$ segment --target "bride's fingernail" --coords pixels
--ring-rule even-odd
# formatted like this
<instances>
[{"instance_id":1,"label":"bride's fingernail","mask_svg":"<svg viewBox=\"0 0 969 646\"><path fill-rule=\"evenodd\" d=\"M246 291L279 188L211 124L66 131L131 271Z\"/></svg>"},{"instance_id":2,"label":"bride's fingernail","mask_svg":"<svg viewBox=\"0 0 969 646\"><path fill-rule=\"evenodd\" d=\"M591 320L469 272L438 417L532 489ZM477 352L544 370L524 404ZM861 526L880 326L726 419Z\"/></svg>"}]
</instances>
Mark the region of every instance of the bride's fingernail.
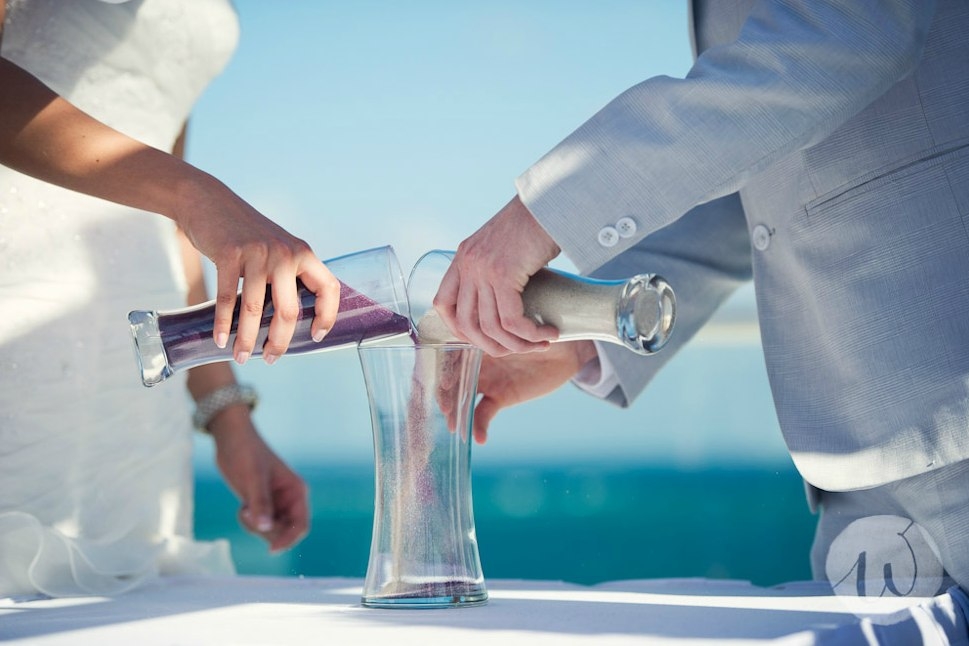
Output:
<instances>
[{"instance_id":1,"label":"bride's fingernail","mask_svg":"<svg viewBox=\"0 0 969 646\"><path fill-rule=\"evenodd\" d=\"M248 360L250 356L250 352L238 352L235 357L236 362L240 365L244 365Z\"/></svg>"},{"instance_id":2,"label":"bride's fingernail","mask_svg":"<svg viewBox=\"0 0 969 646\"><path fill-rule=\"evenodd\" d=\"M271 365L275 363L279 357L278 355L269 353L263 354L263 358L266 364Z\"/></svg>"},{"instance_id":3,"label":"bride's fingernail","mask_svg":"<svg viewBox=\"0 0 969 646\"><path fill-rule=\"evenodd\" d=\"M325 329L321 329L314 332L313 337L314 342L318 343L322 341L328 332L329 330Z\"/></svg>"},{"instance_id":4,"label":"bride's fingernail","mask_svg":"<svg viewBox=\"0 0 969 646\"><path fill-rule=\"evenodd\" d=\"M263 515L257 519L256 528L261 532L267 532L271 530L273 525L272 519L267 516Z\"/></svg>"},{"instance_id":5,"label":"bride's fingernail","mask_svg":"<svg viewBox=\"0 0 969 646\"><path fill-rule=\"evenodd\" d=\"M222 332L217 335L215 342L218 348L223 349L226 347L228 339L228 334Z\"/></svg>"}]
</instances>

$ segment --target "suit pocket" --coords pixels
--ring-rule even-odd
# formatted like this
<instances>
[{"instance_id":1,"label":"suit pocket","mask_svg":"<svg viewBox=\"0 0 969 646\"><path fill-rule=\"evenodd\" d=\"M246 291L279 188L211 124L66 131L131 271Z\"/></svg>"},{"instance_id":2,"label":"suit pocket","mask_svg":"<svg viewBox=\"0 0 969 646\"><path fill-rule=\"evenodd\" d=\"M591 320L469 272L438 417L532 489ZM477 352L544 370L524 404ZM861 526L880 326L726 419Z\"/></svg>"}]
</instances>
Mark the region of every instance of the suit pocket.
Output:
<instances>
[{"instance_id":1,"label":"suit pocket","mask_svg":"<svg viewBox=\"0 0 969 646\"><path fill-rule=\"evenodd\" d=\"M889 168L867 173L807 203L805 209L806 217L811 218L844 208L850 209L855 200L864 199L867 194L883 192L891 193L892 184L902 183L905 187L909 178L917 181L921 177L946 183L955 182L955 176L965 177L964 170L966 158L969 154L969 140L960 140L938 149L932 150L916 158L899 163ZM960 201L962 211L966 214L966 202L964 194Z\"/></svg>"},{"instance_id":2,"label":"suit pocket","mask_svg":"<svg viewBox=\"0 0 969 646\"><path fill-rule=\"evenodd\" d=\"M969 239L967 228L969 196L969 146L960 146L904 165L808 204L803 215L792 222L791 234L796 261L805 274L826 287L812 309L834 335L831 343L838 347L831 356L840 360L854 354L860 374L897 374L901 348L914 343L919 347L918 356L905 355L906 370L927 380L938 366L969 359L964 349L967 333L965 312L969 310Z\"/></svg>"},{"instance_id":3,"label":"suit pocket","mask_svg":"<svg viewBox=\"0 0 969 646\"><path fill-rule=\"evenodd\" d=\"M862 178L838 191L834 191L807 204L802 217L795 222L793 234L799 238L800 247L845 267L862 264L877 268L888 269L901 263L934 263L946 249L963 253L967 242L966 219L969 215L969 143L940 152L900 166L874 177Z\"/></svg>"}]
</instances>

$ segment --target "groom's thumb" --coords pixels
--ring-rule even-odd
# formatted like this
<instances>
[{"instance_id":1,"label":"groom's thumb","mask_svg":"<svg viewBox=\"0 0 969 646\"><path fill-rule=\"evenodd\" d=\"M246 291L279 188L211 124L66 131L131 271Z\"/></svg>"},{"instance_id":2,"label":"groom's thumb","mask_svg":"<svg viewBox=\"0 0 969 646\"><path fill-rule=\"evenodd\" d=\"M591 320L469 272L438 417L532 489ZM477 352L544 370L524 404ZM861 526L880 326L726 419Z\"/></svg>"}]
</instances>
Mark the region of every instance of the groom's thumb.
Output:
<instances>
[{"instance_id":1,"label":"groom's thumb","mask_svg":"<svg viewBox=\"0 0 969 646\"><path fill-rule=\"evenodd\" d=\"M476 442L483 445L487 439L487 431L492 421L502 407L492 398L485 396L480 400L475 409L473 420L473 436Z\"/></svg>"}]
</instances>

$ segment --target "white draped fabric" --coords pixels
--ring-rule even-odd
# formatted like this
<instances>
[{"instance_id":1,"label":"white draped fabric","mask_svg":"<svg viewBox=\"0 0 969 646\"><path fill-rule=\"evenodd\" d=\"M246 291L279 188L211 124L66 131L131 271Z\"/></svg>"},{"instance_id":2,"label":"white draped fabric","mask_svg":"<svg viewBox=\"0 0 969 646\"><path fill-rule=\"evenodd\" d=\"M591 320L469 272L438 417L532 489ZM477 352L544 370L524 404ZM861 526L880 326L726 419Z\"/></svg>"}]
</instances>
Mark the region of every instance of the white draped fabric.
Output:
<instances>
[{"instance_id":1,"label":"white draped fabric","mask_svg":"<svg viewBox=\"0 0 969 646\"><path fill-rule=\"evenodd\" d=\"M111 594L127 590L161 573L232 572L227 542L203 543L193 541L190 403L181 378L149 391L141 385L126 320L128 310L176 308L185 305L185 284L173 222L161 216L131 209L54 187L0 166L0 588L0 595L38 591L50 595ZM200 93L228 61L238 38L238 22L229 0L132 0L124 3L93 0L15 0L9 3L1 54L26 69L74 105L107 124L154 147L170 150Z\"/></svg>"}]
</instances>

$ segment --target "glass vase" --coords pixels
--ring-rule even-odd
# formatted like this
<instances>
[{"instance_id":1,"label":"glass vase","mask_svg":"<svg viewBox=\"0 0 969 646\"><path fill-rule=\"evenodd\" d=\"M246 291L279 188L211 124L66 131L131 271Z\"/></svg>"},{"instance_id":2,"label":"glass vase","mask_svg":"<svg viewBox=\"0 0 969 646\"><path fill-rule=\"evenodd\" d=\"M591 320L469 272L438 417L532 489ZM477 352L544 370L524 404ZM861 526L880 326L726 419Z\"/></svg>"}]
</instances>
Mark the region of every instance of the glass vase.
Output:
<instances>
[{"instance_id":1,"label":"glass vase","mask_svg":"<svg viewBox=\"0 0 969 646\"><path fill-rule=\"evenodd\" d=\"M386 608L432 608L470 606L486 602L488 596L480 564L474 524L471 488L471 428L481 351L467 344L420 345L382 342L363 344L358 350L365 379L371 414L375 462L375 508L371 549L362 598L363 606Z\"/></svg>"}]
</instances>

